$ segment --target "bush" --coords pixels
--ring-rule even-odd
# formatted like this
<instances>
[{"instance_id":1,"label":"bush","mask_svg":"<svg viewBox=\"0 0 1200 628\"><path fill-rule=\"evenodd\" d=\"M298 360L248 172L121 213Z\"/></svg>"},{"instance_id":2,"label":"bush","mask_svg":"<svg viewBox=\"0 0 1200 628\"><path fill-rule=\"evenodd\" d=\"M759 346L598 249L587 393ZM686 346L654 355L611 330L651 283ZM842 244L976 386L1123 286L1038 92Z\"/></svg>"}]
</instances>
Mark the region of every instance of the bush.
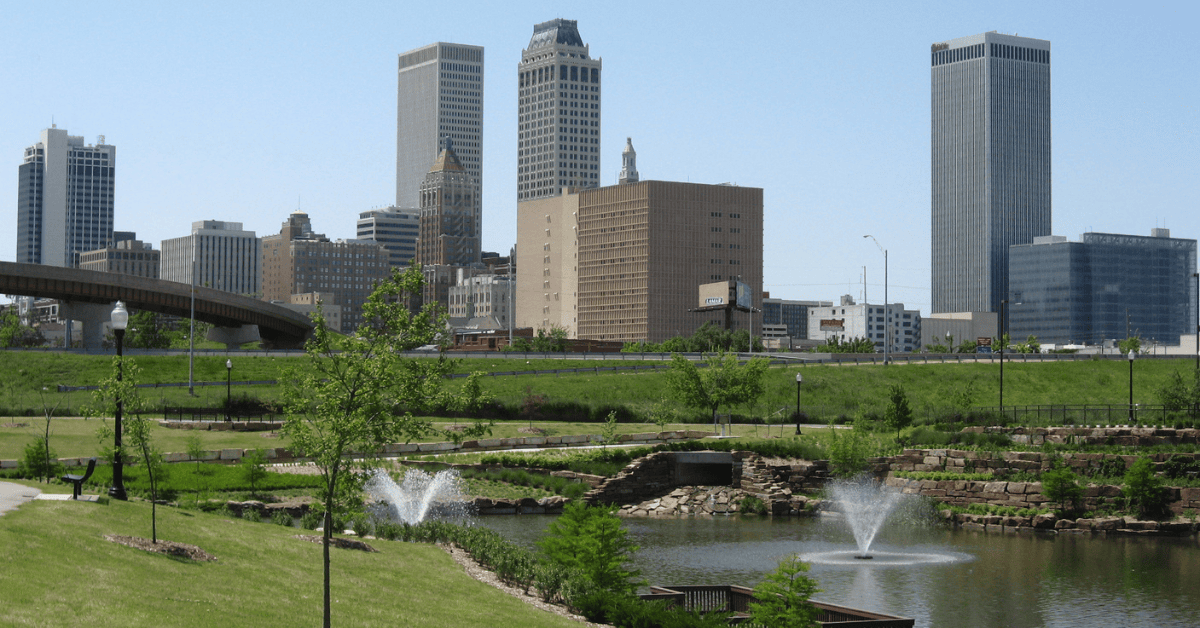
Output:
<instances>
[{"instance_id":1,"label":"bush","mask_svg":"<svg viewBox=\"0 0 1200 628\"><path fill-rule=\"evenodd\" d=\"M1165 477L1172 479L1186 478L1189 473L1196 473L1200 474L1200 461L1189 456L1175 455L1163 463L1163 470Z\"/></svg>"},{"instance_id":2,"label":"bush","mask_svg":"<svg viewBox=\"0 0 1200 628\"><path fill-rule=\"evenodd\" d=\"M257 523L262 522L262 515L256 508L244 507L241 512L241 518L246 521Z\"/></svg>"},{"instance_id":3,"label":"bush","mask_svg":"<svg viewBox=\"0 0 1200 628\"><path fill-rule=\"evenodd\" d=\"M1083 488L1079 485L1076 475L1068 468L1056 465L1053 469L1042 474L1043 495L1051 501L1059 503L1062 510L1068 512L1077 510L1083 495Z\"/></svg>"},{"instance_id":4,"label":"bush","mask_svg":"<svg viewBox=\"0 0 1200 628\"><path fill-rule=\"evenodd\" d=\"M51 448L48 457L45 437L38 437L24 448L23 458L18 462L18 476L23 478L32 479L50 478L57 477L62 470L62 466L58 463L56 453Z\"/></svg>"},{"instance_id":5,"label":"bush","mask_svg":"<svg viewBox=\"0 0 1200 628\"><path fill-rule=\"evenodd\" d=\"M1148 458L1143 457L1138 459L1125 474L1123 493L1131 509L1136 510L1139 517L1161 516L1166 510L1168 496L1160 479L1154 475L1153 464Z\"/></svg>"},{"instance_id":6,"label":"bush","mask_svg":"<svg viewBox=\"0 0 1200 628\"><path fill-rule=\"evenodd\" d=\"M632 555L638 549L628 537L613 509L602 506L590 506L577 501L567 504L562 515L547 527L546 535L537 543L550 561L563 567L582 571L600 588L611 591L632 593L639 583L634 580L641 573L630 566Z\"/></svg>"},{"instance_id":7,"label":"bush","mask_svg":"<svg viewBox=\"0 0 1200 628\"><path fill-rule=\"evenodd\" d=\"M752 495L747 495L738 503L738 512L741 514L752 514L763 515L768 514L767 504L759 498Z\"/></svg>"},{"instance_id":8,"label":"bush","mask_svg":"<svg viewBox=\"0 0 1200 628\"><path fill-rule=\"evenodd\" d=\"M866 470L868 458L873 455L873 447L868 438L857 428L847 430L841 430L831 429L832 441L829 447L829 458L831 465L831 469L836 476L847 477L856 475ZM839 436L839 431L844 433Z\"/></svg>"},{"instance_id":9,"label":"bush","mask_svg":"<svg viewBox=\"0 0 1200 628\"><path fill-rule=\"evenodd\" d=\"M307 530L314 530L321 526L323 517L322 514L310 510L301 517L300 523L300 527Z\"/></svg>"},{"instance_id":10,"label":"bush","mask_svg":"<svg viewBox=\"0 0 1200 628\"><path fill-rule=\"evenodd\" d=\"M294 525L292 517L286 511L278 510L272 515L271 520L272 523L285 527L293 527Z\"/></svg>"}]
</instances>

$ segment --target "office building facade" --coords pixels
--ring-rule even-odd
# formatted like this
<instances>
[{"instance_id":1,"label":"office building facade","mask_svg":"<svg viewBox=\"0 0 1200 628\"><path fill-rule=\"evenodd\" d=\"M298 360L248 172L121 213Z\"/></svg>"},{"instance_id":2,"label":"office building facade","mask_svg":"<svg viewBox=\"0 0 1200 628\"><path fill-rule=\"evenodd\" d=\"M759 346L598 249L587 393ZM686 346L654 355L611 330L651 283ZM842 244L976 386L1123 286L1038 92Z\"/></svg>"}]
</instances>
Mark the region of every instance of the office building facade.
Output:
<instances>
[{"instance_id":1,"label":"office building facade","mask_svg":"<svg viewBox=\"0 0 1200 628\"><path fill-rule=\"evenodd\" d=\"M477 213L481 209L484 82L484 48L477 46L438 42L398 55L396 206L407 208L418 207L421 184L442 147L441 141L447 137L452 139L460 162L472 182Z\"/></svg>"},{"instance_id":2,"label":"office building facade","mask_svg":"<svg viewBox=\"0 0 1200 628\"><path fill-rule=\"evenodd\" d=\"M419 234L417 242L417 263L421 265L447 265L464 266L479 262L481 258L481 218L478 212L478 200L475 195L476 189L458 158L452 141L447 138L443 149L427 173L420 187L419 210Z\"/></svg>"},{"instance_id":3,"label":"office building facade","mask_svg":"<svg viewBox=\"0 0 1200 628\"><path fill-rule=\"evenodd\" d=\"M403 209L392 206L384 209L372 210L360 213L356 226L357 239L379 242L388 251L390 266L402 269L409 265L416 256L420 224L419 209Z\"/></svg>"},{"instance_id":4,"label":"office building facade","mask_svg":"<svg viewBox=\"0 0 1200 628\"><path fill-rule=\"evenodd\" d=\"M164 280L190 284L194 281L196 285L243 295L260 295L262 287L261 242L253 231L243 230L243 223L208 220L193 222L191 235L162 241L161 248L162 267L159 274Z\"/></svg>"},{"instance_id":5,"label":"office building facade","mask_svg":"<svg viewBox=\"0 0 1200 628\"><path fill-rule=\"evenodd\" d=\"M339 306L341 310L340 327L336 330L346 334L353 333L364 320L362 306L378 284L387 278L391 271L389 252L379 242L358 240L331 240L322 234L314 233L308 214L296 211L281 226L280 233L262 238L263 300L313 305L312 298L294 298L301 294L319 294L323 306Z\"/></svg>"},{"instance_id":6,"label":"office building facade","mask_svg":"<svg viewBox=\"0 0 1200 628\"><path fill-rule=\"evenodd\" d=\"M1051 119L1050 42L990 32L933 44L931 54L932 312L995 312L1008 293L1008 257L1010 245L1031 243L1035 237L1051 234Z\"/></svg>"},{"instance_id":7,"label":"office building facade","mask_svg":"<svg viewBox=\"0 0 1200 628\"><path fill-rule=\"evenodd\" d=\"M920 351L922 338L922 320L919 310L906 310L901 302L885 305L857 304L852 296L844 295L838 305L808 307L808 339L825 342L836 337L843 342L858 338L867 338L876 346L877 352L883 353L890 339L890 353Z\"/></svg>"},{"instance_id":8,"label":"office building facade","mask_svg":"<svg viewBox=\"0 0 1200 628\"><path fill-rule=\"evenodd\" d=\"M81 253L107 246L111 240L113 231L115 182L115 147L106 143L101 135L96 145L86 145L82 136L70 136L67 130L53 127L42 131L39 143L25 149L18 177L17 228L17 262L66 267L78 267Z\"/></svg>"},{"instance_id":9,"label":"office building facade","mask_svg":"<svg viewBox=\"0 0 1200 628\"><path fill-rule=\"evenodd\" d=\"M518 202L559 195L563 188L594 188L600 185L601 89L602 60L591 58L588 45L584 44L574 20L557 19L535 25L528 48L524 49L518 68L519 117Z\"/></svg>"},{"instance_id":10,"label":"office building facade","mask_svg":"<svg viewBox=\"0 0 1200 628\"><path fill-rule=\"evenodd\" d=\"M516 326L546 329L563 327L571 338L599 340L659 342L678 335L689 335L706 322L724 325L723 312L696 312L700 285L737 278L750 286L753 307L761 310L763 197L761 188L657 181L641 181L624 185L565 192L560 196L523 202L518 207L517 281ZM733 329L747 329L751 323L749 315L734 315Z\"/></svg>"},{"instance_id":11,"label":"office building facade","mask_svg":"<svg viewBox=\"0 0 1200 628\"><path fill-rule=\"evenodd\" d=\"M1177 344L1181 335L1191 333L1196 323L1196 288L1193 276L1197 267L1197 240L1172 238L1168 229L1153 229L1151 237L1085 232L1077 243L1060 236L1043 237L1028 245L1013 246L1010 255L1011 297L1006 309L1008 331L1015 342L1034 334L1042 344L1101 344L1105 341L1139 335L1146 342Z\"/></svg>"},{"instance_id":12,"label":"office building facade","mask_svg":"<svg viewBox=\"0 0 1200 628\"><path fill-rule=\"evenodd\" d=\"M809 309L815 307L832 307L832 301L801 301L764 297L762 307L762 320L765 330L768 325L784 327L786 336L795 339L808 339Z\"/></svg>"},{"instance_id":13,"label":"office building facade","mask_svg":"<svg viewBox=\"0 0 1200 628\"><path fill-rule=\"evenodd\" d=\"M116 273L157 279L160 275L161 257L160 251L154 250L152 246L135 239L121 239L109 247L81 253L79 269Z\"/></svg>"}]
</instances>

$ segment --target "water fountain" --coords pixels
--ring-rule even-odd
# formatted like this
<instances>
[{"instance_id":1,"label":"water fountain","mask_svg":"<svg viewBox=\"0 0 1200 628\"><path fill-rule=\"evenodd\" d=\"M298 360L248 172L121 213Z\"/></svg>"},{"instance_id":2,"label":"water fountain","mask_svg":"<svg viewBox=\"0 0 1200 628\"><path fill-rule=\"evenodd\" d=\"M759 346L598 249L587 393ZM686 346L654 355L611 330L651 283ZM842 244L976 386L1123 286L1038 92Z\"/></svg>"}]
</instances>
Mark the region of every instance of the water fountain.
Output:
<instances>
[{"instance_id":1,"label":"water fountain","mask_svg":"<svg viewBox=\"0 0 1200 628\"><path fill-rule=\"evenodd\" d=\"M855 539L856 551L839 551L808 554L801 556L805 561L830 565L843 565L864 564L866 560L878 565L909 565L929 563L950 563L970 560L970 556L954 553L906 553L871 551L871 547L878 533L906 496L869 476L860 476L854 479L833 481L827 487L832 498L837 504Z\"/></svg>"},{"instance_id":2,"label":"water fountain","mask_svg":"<svg viewBox=\"0 0 1200 628\"><path fill-rule=\"evenodd\" d=\"M462 519L468 515L473 504L465 496L460 476L456 470L443 470L431 475L419 469L408 469L402 483L398 485L385 470L377 469L364 485L364 490L373 501L375 514L384 518L412 525L416 525L427 519Z\"/></svg>"}]
</instances>

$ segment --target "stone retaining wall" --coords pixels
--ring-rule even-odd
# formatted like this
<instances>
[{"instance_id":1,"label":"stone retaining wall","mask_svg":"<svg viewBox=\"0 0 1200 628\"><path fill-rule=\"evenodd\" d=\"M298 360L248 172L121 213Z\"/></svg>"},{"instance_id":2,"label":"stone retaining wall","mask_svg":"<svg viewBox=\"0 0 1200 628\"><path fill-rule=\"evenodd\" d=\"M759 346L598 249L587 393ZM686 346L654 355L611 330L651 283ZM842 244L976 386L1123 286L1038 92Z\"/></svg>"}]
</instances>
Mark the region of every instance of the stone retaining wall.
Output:
<instances>
[{"instance_id":1,"label":"stone retaining wall","mask_svg":"<svg viewBox=\"0 0 1200 628\"><path fill-rule=\"evenodd\" d=\"M1147 456L1087 453L996 452L947 449L907 449L897 456L871 459L873 471L881 476L890 471L989 473L1000 475L1023 471L1038 472L1049 470L1054 463L1061 461L1079 475L1088 475L1097 470L1107 461L1120 461L1127 470L1139 457L1148 457L1155 465L1156 471L1161 470L1163 463L1173 456L1180 456L1194 460L1200 459L1200 453L1185 453L1151 454Z\"/></svg>"},{"instance_id":2,"label":"stone retaining wall","mask_svg":"<svg viewBox=\"0 0 1200 628\"><path fill-rule=\"evenodd\" d=\"M1123 426L1107 427L1094 426L1034 428L1020 427L981 427L965 427L964 432L1007 434L1015 443L1038 445L1046 443L1145 446L1168 444L1200 444L1200 429L1177 429L1150 426L1146 427Z\"/></svg>"}]
</instances>

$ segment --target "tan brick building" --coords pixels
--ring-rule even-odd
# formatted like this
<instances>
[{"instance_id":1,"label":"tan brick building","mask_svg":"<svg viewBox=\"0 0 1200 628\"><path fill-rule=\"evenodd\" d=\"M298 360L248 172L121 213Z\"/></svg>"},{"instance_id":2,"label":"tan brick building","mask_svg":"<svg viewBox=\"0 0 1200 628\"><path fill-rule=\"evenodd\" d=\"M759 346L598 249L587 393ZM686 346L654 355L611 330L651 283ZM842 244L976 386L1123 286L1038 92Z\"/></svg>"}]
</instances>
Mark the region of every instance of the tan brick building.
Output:
<instances>
[{"instance_id":1,"label":"tan brick building","mask_svg":"<svg viewBox=\"0 0 1200 628\"><path fill-rule=\"evenodd\" d=\"M335 330L351 334L363 320L361 308L376 286L390 275L389 253L380 243L366 240L330 240L322 234L313 233L308 215L297 210L282 225L280 234L262 238L263 299L287 304L292 302L292 295L307 293L321 293L324 306L336 305L341 307L341 324Z\"/></svg>"},{"instance_id":2,"label":"tan brick building","mask_svg":"<svg viewBox=\"0 0 1200 628\"><path fill-rule=\"evenodd\" d=\"M571 338L659 342L675 335L689 335L706 321L723 322L723 314L689 312L698 305L698 285L739 277L751 287L754 308L761 309L763 198L761 188L656 181L644 181L595 189L567 191L561 196L519 203L518 215L518 269L516 325L537 328L564 327ZM749 315L736 314L733 323L736 330L749 326Z\"/></svg>"},{"instance_id":3,"label":"tan brick building","mask_svg":"<svg viewBox=\"0 0 1200 628\"><path fill-rule=\"evenodd\" d=\"M84 270L110 272L158 279L160 274L161 252L137 240L123 240L105 248L84 252L80 256L79 267Z\"/></svg>"}]
</instances>

